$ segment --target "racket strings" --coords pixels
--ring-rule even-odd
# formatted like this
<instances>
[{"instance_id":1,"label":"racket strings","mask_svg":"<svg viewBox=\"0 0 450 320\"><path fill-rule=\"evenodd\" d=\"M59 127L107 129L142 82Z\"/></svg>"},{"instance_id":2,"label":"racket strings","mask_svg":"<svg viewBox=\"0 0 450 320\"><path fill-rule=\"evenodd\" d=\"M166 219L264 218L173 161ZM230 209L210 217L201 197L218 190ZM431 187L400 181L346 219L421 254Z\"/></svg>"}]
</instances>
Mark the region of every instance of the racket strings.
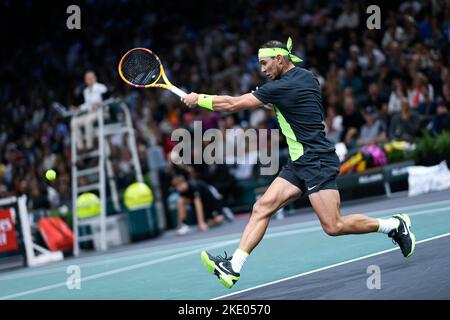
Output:
<instances>
[{"instance_id":1,"label":"racket strings","mask_svg":"<svg viewBox=\"0 0 450 320\"><path fill-rule=\"evenodd\" d=\"M142 50L138 50L131 52L125 57L121 67L124 78L135 85L148 85L155 82L158 78L160 71L160 63L156 57L149 52Z\"/></svg>"}]
</instances>

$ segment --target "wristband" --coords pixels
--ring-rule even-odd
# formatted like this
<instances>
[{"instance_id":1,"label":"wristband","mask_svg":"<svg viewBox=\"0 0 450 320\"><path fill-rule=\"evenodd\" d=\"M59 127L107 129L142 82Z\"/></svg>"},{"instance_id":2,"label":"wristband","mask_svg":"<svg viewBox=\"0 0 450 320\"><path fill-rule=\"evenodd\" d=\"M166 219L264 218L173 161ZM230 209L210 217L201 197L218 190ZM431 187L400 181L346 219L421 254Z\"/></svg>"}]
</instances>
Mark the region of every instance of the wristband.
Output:
<instances>
[{"instance_id":1,"label":"wristband","mask_svg":"<svg viewBox=\"0 0 450 320\"><path fill-rule=\"evenodd\" d=\"M197 104L201 107L208 109L212 111L213 111L213 99L215 96L213 95L199 94L198 100Z\"/></svg>"}]
</instances>

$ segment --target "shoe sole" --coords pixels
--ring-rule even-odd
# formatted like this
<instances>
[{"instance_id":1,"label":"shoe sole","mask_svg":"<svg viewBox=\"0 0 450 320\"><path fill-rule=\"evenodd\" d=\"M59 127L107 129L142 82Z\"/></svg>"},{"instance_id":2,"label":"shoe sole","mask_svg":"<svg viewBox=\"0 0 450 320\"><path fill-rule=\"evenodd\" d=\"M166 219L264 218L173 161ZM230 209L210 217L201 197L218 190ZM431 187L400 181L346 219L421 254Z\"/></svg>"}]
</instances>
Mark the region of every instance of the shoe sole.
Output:
<instances>
[{"instance_id":1,"label":"shoe sole","mask_svg":"<svg viewBox=\"0 0 450 320\"><path fill-rule=\"evenodd\" d=\"M397 217L403 220L406 224L408 228L408 231L410 235L412 241L412 245L410 253L406 256L406 258L410 257L413 253L415 249L416 239L415 234L411 232L411 230L410 229L412 224L409 215L405 214L400 214L398 215L394 215L394 217Z\"/></svg>"},{"instance_id":2,"label":"shoe sole","mask_svg":"<svg viewBox=\"0 0 450 320\"><path fill-rule=\"evenodd\" d=\"M202 251L201 254L201 259L206 269L209 273L217 276L222 284L223 285L229 289L233 287L233 282L230 278L216 270L216 266L214 262L215 261L210 260L206 251Z\"/></svg>"}]
</instances>

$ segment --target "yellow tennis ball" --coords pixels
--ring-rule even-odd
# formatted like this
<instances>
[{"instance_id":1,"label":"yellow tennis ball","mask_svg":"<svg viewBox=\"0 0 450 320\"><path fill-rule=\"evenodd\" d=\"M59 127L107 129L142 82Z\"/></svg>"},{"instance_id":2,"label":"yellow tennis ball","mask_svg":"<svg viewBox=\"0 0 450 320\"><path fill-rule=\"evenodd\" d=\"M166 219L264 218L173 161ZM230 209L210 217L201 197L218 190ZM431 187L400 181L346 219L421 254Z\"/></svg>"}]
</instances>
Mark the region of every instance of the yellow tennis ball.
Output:
<instances>
[{"instance_id":1,"label":"yellow tennis ball","mask_svg":"<svg viewBox=\"0 0 450 320\"><path fill-rule=\"evenodd\" d=\"M51 181L55 180L56 178L56 172L53 170L47 170L45 174L46 178Z\"/></svg>"}]
</instances>

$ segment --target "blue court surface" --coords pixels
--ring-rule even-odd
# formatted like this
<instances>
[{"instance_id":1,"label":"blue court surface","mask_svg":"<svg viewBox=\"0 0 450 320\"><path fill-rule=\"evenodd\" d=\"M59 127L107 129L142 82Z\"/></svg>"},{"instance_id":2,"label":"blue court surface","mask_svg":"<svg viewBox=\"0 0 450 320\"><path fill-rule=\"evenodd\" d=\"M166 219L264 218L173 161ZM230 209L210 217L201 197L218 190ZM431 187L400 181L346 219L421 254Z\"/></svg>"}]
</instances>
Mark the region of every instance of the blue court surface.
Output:
<instances>
[{"instance_id":1,"label":"blue court surface","mask_svg":"<svg viewBox=\"0 0 450 320\"><path fill-rule=\"evenodd\" d=\"M195 231L181 238L168 231L160 238L111 250L105 253L90 253L78 258L68 258L64 261L42 267L8 271L0 273L0 299L265 299L450 299L450 191L442 191L412 198L408 198L403 192L390 198L382 197L342 203L342 214L365 213L373 217L386 217L398 213L408 213L413 221L412 229L418 240L414 254L406 260L397 248L386 235L376 234L329 237L322 230L311 208L302 209L281 220L273 219L264 239L250 257L242 272L240 281L230 290L223 287L214 276L207 273L200 260L200 251L205 249L219 256L225 249L230 255L235 249L248 218L244 216L231 223L227 223L205 233ZM81 282L79 289L68 289L68 267L74 265L80 268ZM367 285L375 267L379 272L379 289L369 289Z\"/></svg>"}]
</instances>

